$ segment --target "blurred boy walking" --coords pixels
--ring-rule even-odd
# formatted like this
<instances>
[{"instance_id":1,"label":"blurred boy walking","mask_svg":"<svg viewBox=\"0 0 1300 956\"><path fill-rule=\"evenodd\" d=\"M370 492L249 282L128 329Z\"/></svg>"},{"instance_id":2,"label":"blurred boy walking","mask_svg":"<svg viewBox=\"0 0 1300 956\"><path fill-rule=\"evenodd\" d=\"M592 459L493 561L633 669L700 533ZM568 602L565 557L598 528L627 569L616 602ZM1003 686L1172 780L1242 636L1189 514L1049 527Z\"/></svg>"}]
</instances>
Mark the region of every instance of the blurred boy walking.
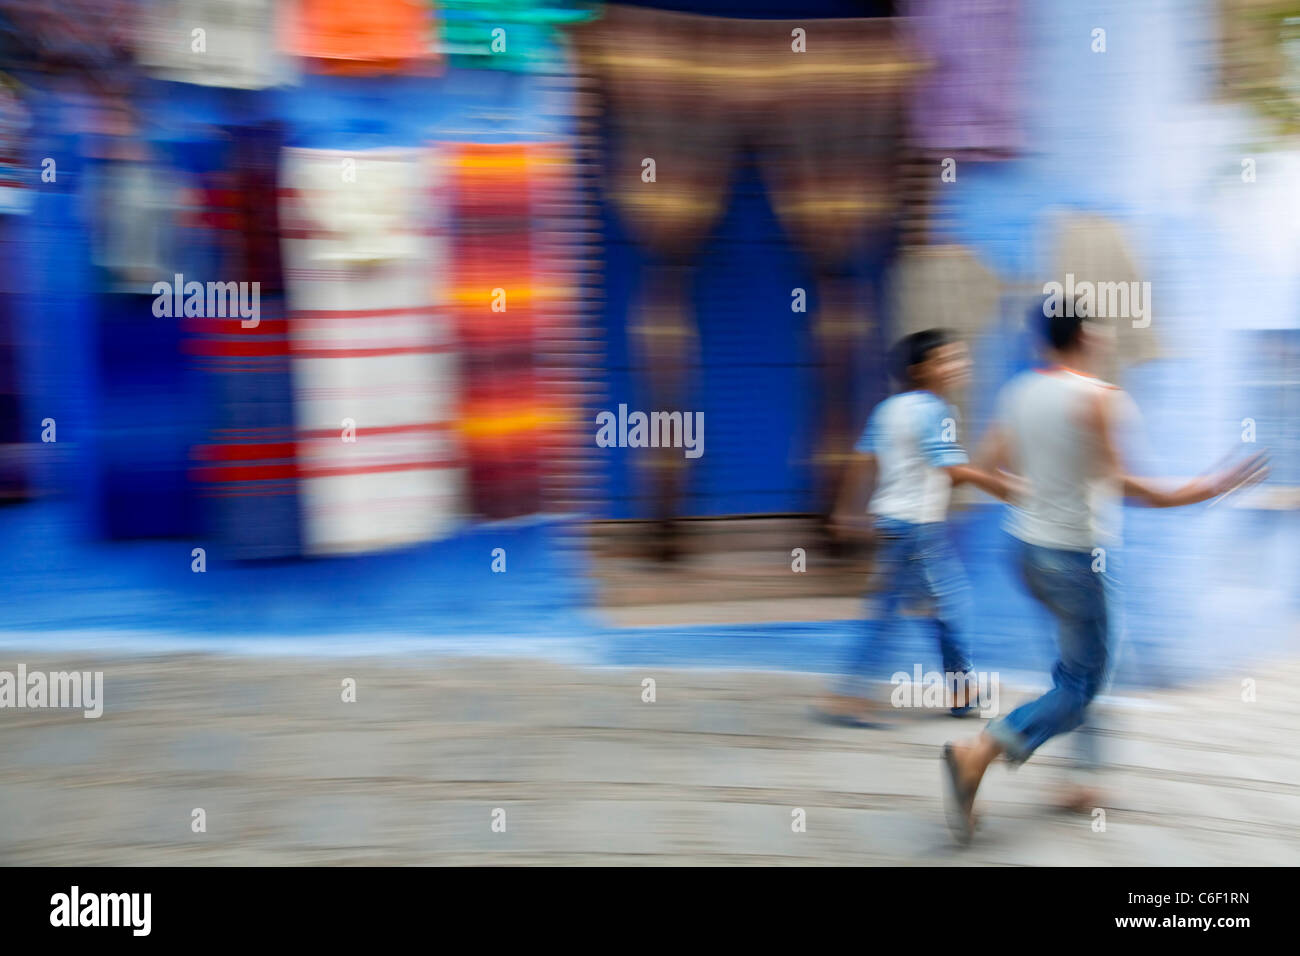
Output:
<instances>
[{"instance_id":1,"label":"blurred boy walking","mask_svg":"<svg viewBox=\"0 0 1300 956\"><path fill-rule=\"evenodd\" d=\"M894 363L905 390L876 405L854 450L856 454L835 510L835 526L839 532L876 538L879 588L868 598L868 618L841 679L820 707L823 718L856 726L873 726L870 716L880 707L866 695L865 681L876 675L899 619L899 607L917 597L931 604L929 620L939 642L945 674L955 676L956 697L950 702L953 715L962 716L974 705L967 692L971 663L967 624L969 593L964 571L948 537L945 525L951 488L967 481L996 496L1006 497L1006 479L972 467L956 435L956 413L949 400L968 381L970 364L965 345L947 330L929 329L905 337L894 349ZM861 507L863 491L875 487L868 508Z\"/></svg>"}]
</instances>

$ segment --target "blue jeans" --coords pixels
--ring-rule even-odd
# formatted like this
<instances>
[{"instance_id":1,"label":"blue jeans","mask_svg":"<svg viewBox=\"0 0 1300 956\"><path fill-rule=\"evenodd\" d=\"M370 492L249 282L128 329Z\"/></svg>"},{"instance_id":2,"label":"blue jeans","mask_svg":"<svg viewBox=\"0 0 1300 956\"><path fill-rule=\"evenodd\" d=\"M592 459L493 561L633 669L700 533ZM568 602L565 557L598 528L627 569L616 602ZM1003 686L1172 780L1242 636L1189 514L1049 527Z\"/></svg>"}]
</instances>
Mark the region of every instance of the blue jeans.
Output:
<instances>
[{"instance_id":1,"label":"blue jeans","mask_svg":"<svg viewBox=\"0 0 1300 956\"><path fill-rule=\"evenodd\" d=\"M1023 705L988 726L987 731L1004 747L1007 759L1014 764L1021 763L1050 738L1083 725L1088 705L1106 684L1109 660L1109 631L1105 573L1093 570L1094 559L1091 553L1046 548L1018 541L1020 571L1031 594L1053 614L1057 621L1059 658L1052 671L1053 688L1037 699Z\"/></svg>"},{"instance_id":2,"label":"blue jeans","mask_svg":"<svg viewBox=\"0 0 1300 956\"><path fill-rule=\"evenodd\" d=\"M880 587L866 599L867 617L861 637L853 648L837 692L851 696L863 695L868 678L881 675L882 665L890 651L897 628L900 624L899 607L917 600L925 601L931 608L927 622L932 626L940 646L945 674L965 674L971 670L967 625L970 596L964 570L949 540L944 522L916 524L878 517L876 524Z\"/></svg>"}]
</instances>

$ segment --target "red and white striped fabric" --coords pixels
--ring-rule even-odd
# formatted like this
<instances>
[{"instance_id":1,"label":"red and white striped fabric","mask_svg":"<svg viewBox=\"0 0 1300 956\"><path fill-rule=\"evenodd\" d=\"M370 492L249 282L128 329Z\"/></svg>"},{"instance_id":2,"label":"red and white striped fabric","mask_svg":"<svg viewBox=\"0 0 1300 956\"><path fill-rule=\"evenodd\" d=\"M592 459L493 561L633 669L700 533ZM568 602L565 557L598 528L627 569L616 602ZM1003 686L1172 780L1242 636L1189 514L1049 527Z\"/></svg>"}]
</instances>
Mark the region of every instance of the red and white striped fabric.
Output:
<instances>
[{"instance_id":1,"label":"red and white striped fabric","mask_svg":"<svg viewBox=\"0 0 1300 956\"><path fill-rule=\"evenodd\" d=\"M281 229L287 288L304 544L307 554L358 553L434 539L450 533L463 512L463 474L455 423L458 395L453 332L443 309L440 277L445 269L445 235L434 217L440 205L434 165L423 150L393 148L353 151L286 149L282 161Z\"/></svg>"}]
</instances>

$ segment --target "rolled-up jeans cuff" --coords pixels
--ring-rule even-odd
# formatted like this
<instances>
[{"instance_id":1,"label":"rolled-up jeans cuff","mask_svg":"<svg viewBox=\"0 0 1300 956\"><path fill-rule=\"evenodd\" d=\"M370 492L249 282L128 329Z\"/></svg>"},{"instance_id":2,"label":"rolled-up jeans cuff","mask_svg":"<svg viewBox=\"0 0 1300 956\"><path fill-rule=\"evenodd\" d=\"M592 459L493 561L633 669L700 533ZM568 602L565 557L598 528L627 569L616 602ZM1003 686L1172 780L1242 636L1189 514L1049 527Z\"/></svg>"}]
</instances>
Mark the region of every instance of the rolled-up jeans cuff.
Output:
<instances>
[{"instance_id":1,"label":"rolled-up jeans cuff","mask_svg":"<svg viewBox=\"0 0 1300 956\"><path fill-rule=\"evenodd\" d=\"M1002 746L1007 761L1013 766L1017 766L1027 760L1032 752L1028 745L1027 739L1003 718L990 723L984 731L990 735Z\"/></svg>"}]
</instances>

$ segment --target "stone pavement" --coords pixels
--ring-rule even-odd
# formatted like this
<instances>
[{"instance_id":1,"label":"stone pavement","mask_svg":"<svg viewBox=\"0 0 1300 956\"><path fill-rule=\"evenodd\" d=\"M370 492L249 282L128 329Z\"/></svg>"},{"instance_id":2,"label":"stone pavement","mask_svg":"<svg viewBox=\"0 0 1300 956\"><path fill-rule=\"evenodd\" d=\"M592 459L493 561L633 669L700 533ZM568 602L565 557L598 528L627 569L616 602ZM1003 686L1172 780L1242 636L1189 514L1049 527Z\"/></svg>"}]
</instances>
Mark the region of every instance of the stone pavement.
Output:
<instances>
[{"instance_id":1,"label":"stone pavement","mask_svg":"<svg viewBox=\"0 0 1300 956\"><path fill-rule=\"evenodd\" d=\"M892 731L840 729L809 720L808 707L821 682L809 675L640 669L577 670L550 663L511 659L331 660L187 655L74 660L2 651L0 670L104 670L105 713L98 721L68 710L0 710L0 864L168 865L403 864L1083 864L1300 865L1300 665L1259 668L1190 690L1106 699L1104 833L1092 818L1047 810L1053 788L1065 775L1067 748L1054 743L1015 774L996 766L982 794L983 826L971 848L953 847L941 816L939 750L943 740L978 729L981 720L900 711ZM343 678L356 679L356 703L341 701ZM656 702L642 702L642 679L655 679ZM1257 701L1242 702L1241 680L1254 679ZM190 829L195 807L206 812L206 833ZM806 832L791 831L795 808L806 812ZM496 808L505 810L505 833L491 828ZM1003 687L1003 711L1024 695Z\"/></svg>"}]
</instances>

